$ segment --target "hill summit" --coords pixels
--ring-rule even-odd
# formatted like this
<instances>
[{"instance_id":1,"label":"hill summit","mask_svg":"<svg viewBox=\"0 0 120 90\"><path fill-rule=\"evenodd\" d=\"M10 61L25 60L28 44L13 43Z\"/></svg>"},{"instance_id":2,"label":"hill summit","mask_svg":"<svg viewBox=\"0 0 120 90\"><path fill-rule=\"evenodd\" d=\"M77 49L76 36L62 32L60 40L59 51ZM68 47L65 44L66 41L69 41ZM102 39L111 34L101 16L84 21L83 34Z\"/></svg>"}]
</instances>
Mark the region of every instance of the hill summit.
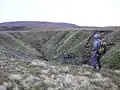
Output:
<instances>
[{"instance_id":1,"label":"hill summit","mask_svg":"<svg viewBox=\"0 0 120 90\"><path fill-rule=\"evenodd\" d=\"M13 21L15 22L10 22L0 23L0 27L5 26L9 27L7 26L11 27L10 26L12 27L13 26L24 26L28 28L78 28L79 26L74 24L61 22L49 22L35 21Z\"/></svg>"}]
</instances>

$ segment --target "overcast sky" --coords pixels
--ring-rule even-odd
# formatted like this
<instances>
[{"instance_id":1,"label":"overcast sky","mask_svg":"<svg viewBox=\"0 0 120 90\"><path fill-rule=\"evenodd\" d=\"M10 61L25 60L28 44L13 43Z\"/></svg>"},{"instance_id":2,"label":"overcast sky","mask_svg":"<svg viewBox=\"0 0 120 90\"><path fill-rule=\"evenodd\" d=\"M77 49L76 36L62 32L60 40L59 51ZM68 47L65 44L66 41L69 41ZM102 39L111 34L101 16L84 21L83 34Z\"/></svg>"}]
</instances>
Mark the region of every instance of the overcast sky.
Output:
<instances>
[{"instance_id":1,"label":"overcast sky","mask_svg":"<svg viewBox=\"0 0 120 90\"><path fill-rule=\"evenodd\" d=\"M82 26L84 25L95 26L103 26L116 25L120 25L120 0L0 0L0 22L20 21L41 21L60 22L67 22L75 24Z\"/></svg>"}]
</instances>

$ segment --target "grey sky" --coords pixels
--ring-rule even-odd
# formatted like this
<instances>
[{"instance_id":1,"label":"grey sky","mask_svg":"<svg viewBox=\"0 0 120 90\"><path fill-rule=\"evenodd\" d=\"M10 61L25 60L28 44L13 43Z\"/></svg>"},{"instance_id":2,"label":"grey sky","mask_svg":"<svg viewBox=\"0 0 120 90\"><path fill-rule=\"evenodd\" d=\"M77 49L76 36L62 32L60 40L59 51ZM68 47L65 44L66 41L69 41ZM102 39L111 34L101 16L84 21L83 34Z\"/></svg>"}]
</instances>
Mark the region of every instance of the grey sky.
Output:
<instances>
[{"instance_id":1,"label":"grey sky","mask_svg":"<svg viewBox=\"0 0 120 90\"><path fill-rule=\"evenodd\" d=\"M0 22L19 21L45 21L62 22L66 22L73 23L79 25L99 26L118 25L120 25L120 0L0 0Z\"/></svg>"}]
</instances>

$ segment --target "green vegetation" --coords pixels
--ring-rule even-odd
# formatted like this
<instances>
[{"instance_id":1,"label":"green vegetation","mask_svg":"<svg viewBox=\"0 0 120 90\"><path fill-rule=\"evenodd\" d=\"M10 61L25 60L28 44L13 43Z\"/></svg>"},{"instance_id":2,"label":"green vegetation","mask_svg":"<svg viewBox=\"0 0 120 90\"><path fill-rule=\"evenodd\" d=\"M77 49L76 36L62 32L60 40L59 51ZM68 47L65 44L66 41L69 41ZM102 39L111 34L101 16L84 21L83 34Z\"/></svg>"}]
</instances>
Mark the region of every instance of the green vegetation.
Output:
<instances>
[{"instance_id":1,"label":"green vegetation","mask_svg":"<svg viewBox=\"0 0 120 90\"><path fill-rule=\"evenodd\" d=\"M91 36L92 35L92 31L30 31L26 32L10 32L0 33L0 71L0 89L2 88L6 88L12 90L45 90L62 90L66 89L81 90L119 90L120 88L120 55L120 31L114 32L109 33L106 37L105 40L106 38L107 43L115 43L115 45L111 45L107 46L107 51L106 55L102 58L103 63L103 67L101 71L97 72L93 71L92 67L87 65L80 65L82 64L90 59L89 55L91 54L93 42L93 38L89 43L90 47L86 48L85 49L85 45L90 35ZM71 61L68 60L60 57L60 55L66 53L71 53L75 54L75 57L71 59ZM44 54L48 61L45 61ZM69 61L67 63L63 62L65 61ZM62 65L61 63L62 60Z\"/></svg>"},{"instance_id":2,"label":"green vegetation","mask_svg":"<svg viewBox=\"0 0 120 90\"><path fill-rule=\"evenodd\" d=\"M27 32L18 32L0 33L0 55L2 57L8 57L12 58L13 57L18 58L22 58L21 54L24 56L35 56L33 57L42 56L44 52L44 54L49 61L54 61L52 60L59 61L60 59L60 55L64 53L73 53L77 56L79 63L80 64L85 61L88 61L90 57L88 57L88 56L92 50L92 42L93 44L92 39L89 44L91 47L87 48L85 48L85 43L87 42L88 38L92 33L92 31L29 31ZM102 58L104 67L109 68L116 69L120 69L120 31L114 31L116 32L112 32L107 35L106 38L107 43L115 43L116 45L107 46L107 54ZM75 58L71 61L76 62ZM20 56L18 52L22 53L20 54Z\"/></svg>"},{"instance_id":3,"label":"green vegetation","mask_svg":"<svg viewBox=\"0 0 120 90\"><path fill-rule=\"evenodd\" d=\"M111 48L110 49L107 53L103 59L103 63L105 67L113 69L120 69L120 43L117 43L116 45Z\"/></svg>"}]
</instances>

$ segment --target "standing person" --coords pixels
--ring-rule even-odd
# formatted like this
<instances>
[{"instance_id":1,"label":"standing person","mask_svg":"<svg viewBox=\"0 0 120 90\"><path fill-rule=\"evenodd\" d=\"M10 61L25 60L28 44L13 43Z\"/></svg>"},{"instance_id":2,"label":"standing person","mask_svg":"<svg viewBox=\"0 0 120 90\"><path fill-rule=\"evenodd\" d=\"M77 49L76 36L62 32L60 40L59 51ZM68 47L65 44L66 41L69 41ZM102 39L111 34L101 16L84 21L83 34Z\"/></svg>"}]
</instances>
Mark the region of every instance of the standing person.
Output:
<instances>
[{"instance_id":1,"label":"standing person","mask_svg":"<svg viewBox=\"0 0 120 90\"><path fill-rule=\"evenodd\" d=\"M97 68L97 63L98 65L99 70L100 70L102 65L101 64L101 58L104 54L105 52L106 54L106 49L105 45L106 44L102 45L103 39L102 40L101 36L99 32L95 34L94 37L93 51L91 58L91 63L93 67L94 70L98 69ZM103 48L101 47L104 46Z\"/></svg>"},{"instance_id":2,"label":"standing person","mask_svg":"<svg viewBox=\"0 0 120 90\"><path fill-rule=\"evenodd\" d=\"M98 54L97 57L97 62L99 69L100 70L101 70L102 64L101 59L103 55L104 57L104 55L106 52L106 43L103 37L100 41L100 45L99 50L97 53Z\"/></svg>"}]
</instances>

